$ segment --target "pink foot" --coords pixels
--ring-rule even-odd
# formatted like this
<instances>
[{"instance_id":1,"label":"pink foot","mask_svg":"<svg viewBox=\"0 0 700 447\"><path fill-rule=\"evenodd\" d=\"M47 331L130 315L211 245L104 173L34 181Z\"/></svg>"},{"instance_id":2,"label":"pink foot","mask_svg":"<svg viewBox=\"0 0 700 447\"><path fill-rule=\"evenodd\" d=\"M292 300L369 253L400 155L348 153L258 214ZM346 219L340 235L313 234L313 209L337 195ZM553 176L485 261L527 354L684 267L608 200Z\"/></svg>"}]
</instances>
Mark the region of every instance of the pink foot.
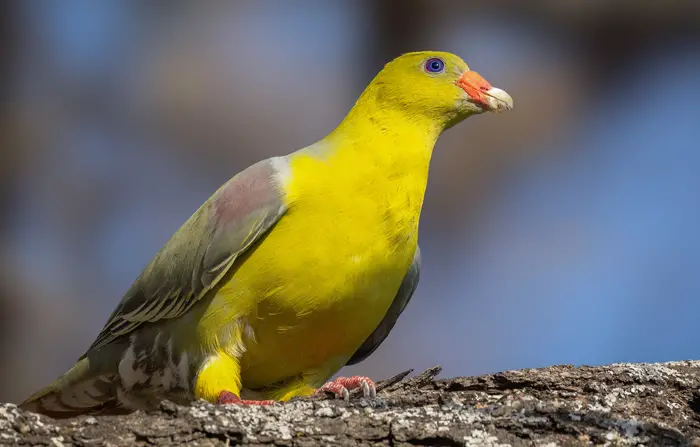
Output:
<instances>
[{"instance_id":1,"label":"pink foot","mask_svg":"<svg viewBox=\"0 0 700 447\"><path fill-rule=\"evenodd\" d=\"M220 405L230 404L239 405L271 405L276 402L272 400L243 400L233 393L228 391L221 391L217 399L216 403Z\"/></svg>"},{"instance_id":2,"label":"pink foot","mask_svg":"<svg viewBox=\"0 0 700 447\"><path fill-rule=\"evenodd\" d=\"M316 395L328 392L333 393L337 398L341 398L345 400L349 400L349 390L361 388L364 397L376 397L376 387L374 382L370 378L362 376L353 376L351 377L340 377L325 384L315 392Z\"/></svg>"}]
</instances>

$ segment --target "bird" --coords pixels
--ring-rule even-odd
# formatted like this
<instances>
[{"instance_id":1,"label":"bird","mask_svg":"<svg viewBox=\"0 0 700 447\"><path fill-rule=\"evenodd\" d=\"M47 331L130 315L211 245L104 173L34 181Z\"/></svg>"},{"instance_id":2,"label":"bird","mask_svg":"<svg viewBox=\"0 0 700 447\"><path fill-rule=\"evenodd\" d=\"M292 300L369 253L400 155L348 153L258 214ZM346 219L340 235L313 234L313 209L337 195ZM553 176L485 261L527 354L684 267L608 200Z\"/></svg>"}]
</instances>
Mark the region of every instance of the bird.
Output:
<instances>
[{"instance_id":1,"label":"bird","mask_svg":"<svg viewBox=\"0 0 700 447\"><path fill-rule=\"evenodd\" d=\"M374 396L377 390L371 378L360 376L332 378L343 366L360 363L383 343L417 288L421 264L418 231L432 152L439 135L471 115L511 110L514 102L507 92L494 87L456 55L441 51L418 51L400 55L383 66L339 124L321 140L288 154L261 160L236 174L199 207L162 247L129 288L90 347L66 373L22 402L19 407L58 418L84 414L101 414L155 408L165 399L183 404L201 399L217 404L266 405L321 393L347 399L349 390L360 389L365 396Z\"/></svg>"}]
</instances>

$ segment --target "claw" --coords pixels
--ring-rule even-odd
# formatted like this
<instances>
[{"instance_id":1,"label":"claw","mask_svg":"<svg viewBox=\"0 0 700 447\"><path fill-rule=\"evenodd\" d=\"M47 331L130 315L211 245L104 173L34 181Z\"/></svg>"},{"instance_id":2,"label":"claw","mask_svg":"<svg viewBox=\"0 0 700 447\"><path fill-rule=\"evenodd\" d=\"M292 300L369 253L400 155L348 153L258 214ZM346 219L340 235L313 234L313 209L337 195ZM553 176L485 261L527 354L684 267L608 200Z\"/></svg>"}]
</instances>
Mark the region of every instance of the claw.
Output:
<instances>
[{"instance_id":1,"label":"claw","mask_svg":"<svg viewBox=\"0 0 700 447\"><path fill-rule=\"evenodd\" d=\"M349 399L349 390L358 389L358 388L362 389L363 396L367 398L372 398L376 396L376 387L374 382L370 378L362 376L353 376L351 377L340 377L325 384L315 392L316 395L328 392L333 393L336 398L341 398L347 402Z\"/></svg>"},{"instance_id":2,"label":"claw","mask_svg":"<svg viewBox=\"0 0 700 447\"><path fill-rule=\"evenodd\" d=\"M315 395L319 395L327 393L333 393L336 399L342 399L349 402L349 393L348 389L344 386L338 383L332 381L325 384L320 388L316 390Z\"/></svg>"},{"instance_id":3,"label":"claw","mask_svg":"<svg viewBox=\"0 0 700 447\"><path fill-rule=\"evenodd\" d=\"M219 395L216 402L219 405L233 404L234 405L272 405L276 402L273 400L243 400L233 393L228 391L222 391Z\"/></svg>"}]
</instances>

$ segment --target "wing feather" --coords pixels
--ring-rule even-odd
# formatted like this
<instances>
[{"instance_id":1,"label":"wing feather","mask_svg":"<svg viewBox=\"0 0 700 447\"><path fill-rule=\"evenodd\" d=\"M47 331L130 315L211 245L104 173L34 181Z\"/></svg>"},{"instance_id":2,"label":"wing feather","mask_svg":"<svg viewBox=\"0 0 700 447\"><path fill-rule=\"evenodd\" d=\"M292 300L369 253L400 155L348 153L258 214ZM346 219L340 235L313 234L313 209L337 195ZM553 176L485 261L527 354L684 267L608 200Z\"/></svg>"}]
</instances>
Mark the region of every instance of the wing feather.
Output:
<instances>
[{"instance_id":1,"label":"wing feather","mask_svg":"<svg viewBox=\"0 0 700 447\"><path fill-rule=\"evenodd\" d=\"M207 294L227 273L240 255L249 248L276 223L286 210L283 191L277 167L286 167L286 158L276 158L259 162L233 177L199 208L160 250L127 292L88 351L96 350L133 331L144 323L154 323L164 319L177 318L186 312Z\"/></svg>"}]
</instances>

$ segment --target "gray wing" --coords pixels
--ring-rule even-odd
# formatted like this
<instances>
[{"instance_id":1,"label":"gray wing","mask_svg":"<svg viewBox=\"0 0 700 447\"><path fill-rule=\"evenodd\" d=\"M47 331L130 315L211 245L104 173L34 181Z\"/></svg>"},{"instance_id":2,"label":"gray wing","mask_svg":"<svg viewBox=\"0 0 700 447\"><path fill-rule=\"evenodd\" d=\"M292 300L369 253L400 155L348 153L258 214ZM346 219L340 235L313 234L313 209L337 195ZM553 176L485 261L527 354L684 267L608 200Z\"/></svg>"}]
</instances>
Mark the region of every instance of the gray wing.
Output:
<instances>
[{"instance_id":1,"label":"gray wing","mask_svg":"<svg viewBox=\"0 0 700 447\"><path fill-rule=\"evenodd\" d=\"M418 284L420 275L421 256L419 247L417 246L413 261L401 284L396 296L386 314L377 327L367 339L354 354L346 364L351 365L361 362L371 355L380 345L386 338L395 324L398 318L403 311L410 300Z\"/></svg>"},{"instance_id":2,"label":"gray wing","mask_svg":"<svg viewBox=\"0 0 700 447\"><path fill-rule=\"evenodd\" d=\"M286 158L277 157L256 163L232 178L198 209L161 249L129 289L88 351L98 349L131 332L144 323L175 318L185 313L214 287L229 270L237 258L274 225L286 210L280 177L288 167Z\"/></svg>"}]
</instances>

